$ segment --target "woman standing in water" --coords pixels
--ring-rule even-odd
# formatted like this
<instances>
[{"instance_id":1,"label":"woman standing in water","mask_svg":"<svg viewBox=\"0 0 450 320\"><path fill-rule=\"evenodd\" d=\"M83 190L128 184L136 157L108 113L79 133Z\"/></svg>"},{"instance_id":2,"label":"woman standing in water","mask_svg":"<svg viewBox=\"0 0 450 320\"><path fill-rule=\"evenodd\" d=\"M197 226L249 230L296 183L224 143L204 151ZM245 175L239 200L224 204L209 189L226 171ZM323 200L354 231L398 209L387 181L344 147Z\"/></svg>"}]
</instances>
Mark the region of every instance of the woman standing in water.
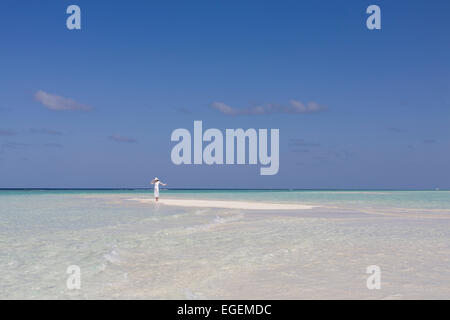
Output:
<instances>
[{"instance_id":1,"label":"woman standing in water","mask_svg":"<svg viewBox=\"0 0 450 320\"><path fill-rule=\"evenodd\" d=\"M155 200L158 201L159 197L159 186L160 184L164 186L168 185L164 183L162 183L156 176L151 182L151 184L154 184L154 192Z\"/></svg>"}]
</instances>

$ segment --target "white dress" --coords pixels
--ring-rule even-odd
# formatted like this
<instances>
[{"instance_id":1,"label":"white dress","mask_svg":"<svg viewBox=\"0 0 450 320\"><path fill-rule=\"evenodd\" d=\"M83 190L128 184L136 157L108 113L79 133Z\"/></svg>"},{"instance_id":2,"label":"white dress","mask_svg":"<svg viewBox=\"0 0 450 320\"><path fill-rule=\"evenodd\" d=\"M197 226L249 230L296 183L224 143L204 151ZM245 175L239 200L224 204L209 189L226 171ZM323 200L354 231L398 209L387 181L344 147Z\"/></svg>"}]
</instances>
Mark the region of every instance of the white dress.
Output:
<instances>
[{"instance_id":1,"label":"white dress","mask_svg":"<svg viewBox=\"0 0 450 320\"><path fill-rule=\"evenodd\" d=\"M154 183L154 195L155 197L159 197L159 187L160 181L158 181Z\"/></svg>"}]
</instances>

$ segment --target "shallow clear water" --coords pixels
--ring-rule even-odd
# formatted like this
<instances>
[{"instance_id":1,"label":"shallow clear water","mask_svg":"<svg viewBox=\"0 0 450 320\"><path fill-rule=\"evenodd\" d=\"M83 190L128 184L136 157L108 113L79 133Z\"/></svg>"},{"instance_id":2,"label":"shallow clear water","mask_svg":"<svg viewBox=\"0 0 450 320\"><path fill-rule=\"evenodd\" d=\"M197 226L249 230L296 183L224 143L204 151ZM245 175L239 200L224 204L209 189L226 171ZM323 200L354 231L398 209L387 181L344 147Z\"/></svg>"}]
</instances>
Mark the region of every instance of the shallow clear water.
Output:
<instances>
[{"instance_id":1,"label":"shallow clear water","mask_svg":"<svg viewBox=\"0 0 450 320\"><path fill-rule=\"evenodd\" d=\"M364 299L401 298L450 298L450 191L342 191L162 190L161 197L199 199L224 199L315 204L319 207L309 210L269 212L239 210L171 207L161 204L144 204L129 199L152 197L148 190L109 190L19 191L0 191L0 299L98 299L121 298L177 299L282 298L292 299L311 298L360 298ZM377 264L381 269L381 290L368 290L366 284L366 267ZM70 290L66 287L67 269L72 264L81 268L81 290Z\"/></svg>"}]
</instances>

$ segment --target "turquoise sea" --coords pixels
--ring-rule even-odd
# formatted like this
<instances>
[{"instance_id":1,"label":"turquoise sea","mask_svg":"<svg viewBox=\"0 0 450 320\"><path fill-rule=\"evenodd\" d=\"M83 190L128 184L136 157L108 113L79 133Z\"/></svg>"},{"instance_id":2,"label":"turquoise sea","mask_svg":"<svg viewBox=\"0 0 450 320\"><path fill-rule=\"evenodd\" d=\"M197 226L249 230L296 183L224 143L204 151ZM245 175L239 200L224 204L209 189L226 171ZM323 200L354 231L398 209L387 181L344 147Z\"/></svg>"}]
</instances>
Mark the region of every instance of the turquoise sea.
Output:
<instances>
[{"instance_id":1,"label":"turquoise sea","mask_svg":"<svg viewBox=\"0 0 450 320\"><path fill-rule=\"evenodd\" d=\"M332 190L161 190L161 198L171 198L250 201L277 203L301 203L315 205L313 209L289 211L272 211L179 207L130 200L152 198L152 190L0 190L0 299L260 299L360 298L364 299L429 298L450 299L450 191ZM367 266L378 265L381 271L381 289L367 289ZM72 290L67 287L67 268L74 265L81 269L81 288Z\"/></svg>"}]
</instances>

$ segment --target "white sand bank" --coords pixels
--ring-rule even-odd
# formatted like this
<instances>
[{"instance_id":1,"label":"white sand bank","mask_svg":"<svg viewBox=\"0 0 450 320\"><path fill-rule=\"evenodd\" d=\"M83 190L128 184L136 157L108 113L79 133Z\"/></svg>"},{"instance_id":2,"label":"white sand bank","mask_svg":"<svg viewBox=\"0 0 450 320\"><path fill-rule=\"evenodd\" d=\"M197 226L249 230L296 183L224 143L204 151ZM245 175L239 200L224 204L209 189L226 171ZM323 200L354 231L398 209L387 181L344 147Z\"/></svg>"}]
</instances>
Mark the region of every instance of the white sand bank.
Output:
<instances>
[{"instance_id":1,"label":"white sand bank","mask_svg":"<svg viewBox=\"0 0 450 320\"><path fill-rule=\"evenodd\" d=\"M165 198L163 199L159 199L158 203L159 203L171 206L192 207L213 208L239 209L252 210L300 210L311 209L315 207L315 206L300 204L292 204L272 203L243 201L215 200L208 200L186 199L169 199ZM137 201L143 203L155 203L154 199L133 198L127 200L133 201Z\"/></svg>"}]
</instances>

